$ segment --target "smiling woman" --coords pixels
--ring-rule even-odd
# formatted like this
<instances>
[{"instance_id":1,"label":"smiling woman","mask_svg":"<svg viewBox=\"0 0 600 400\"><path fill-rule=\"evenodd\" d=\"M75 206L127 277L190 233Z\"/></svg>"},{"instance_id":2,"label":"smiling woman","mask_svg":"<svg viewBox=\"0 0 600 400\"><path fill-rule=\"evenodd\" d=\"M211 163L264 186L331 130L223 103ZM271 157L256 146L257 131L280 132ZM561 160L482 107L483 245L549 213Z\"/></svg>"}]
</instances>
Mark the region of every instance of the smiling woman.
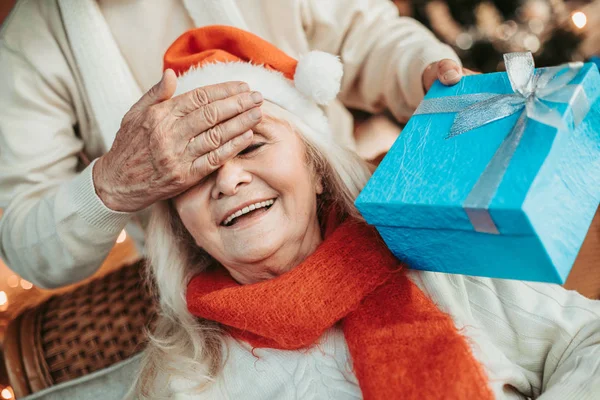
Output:
<instances>
[{"instance_id":1,"label":"smiling woman","mask_svg":"<svg viewBox=\"0 0 600 400\"><path fill-rule=\"evenodd\" d=\"M319 53L303 65L257 37L230 27L205 27L184 34L166 53L165 64L180 73L178 91L229 80L243 80L263 95L262 120L251 132L251 144L192 188L154 206L148 231L149 277L157 290L160 313L130 394L130 398L221 399L440 399L521 399L527 397L574 399L592 399L600 382L600 305L557 286L406 270L385 246L375 230L365 224L352 204L371 174L366 164L354 153L338 145L319 106L339 90L340 69L335 60ZM198 136L194 146L210 138Z\"/></svg>"},{"instance_id":2,"label":"smiling woman","mask_svg":"<svg viewBox=\"0 0 600 400\"><path fill-rule=\"evenodd\" d=\"M255 283L287 272L314 251L321 242L321 235L317 216L317 195L324 193L321 179L316 173L313 160L309 160L306 144L284 116L285 110L268 102L263 107L263 120L253 131L253 142L234 159L228 162L193 188L174 199L173 203L186 228L192 235L197 245L209 254L229 271L235 280L243 284Z\"/></svg>"}]
</instances>

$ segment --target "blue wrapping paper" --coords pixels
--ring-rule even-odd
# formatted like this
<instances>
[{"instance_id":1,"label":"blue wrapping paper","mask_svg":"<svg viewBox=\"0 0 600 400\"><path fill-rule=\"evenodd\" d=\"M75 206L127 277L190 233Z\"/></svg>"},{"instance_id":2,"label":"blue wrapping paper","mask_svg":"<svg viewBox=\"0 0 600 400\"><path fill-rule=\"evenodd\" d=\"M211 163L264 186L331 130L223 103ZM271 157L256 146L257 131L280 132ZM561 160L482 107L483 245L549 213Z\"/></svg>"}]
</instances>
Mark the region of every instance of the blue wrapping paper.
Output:
<instances>
[{"instance_id":1,"label":"blue wrapping paper","mask_svg":"<svg viewBox=\"0 0 600 400\"><path fill-rule=\"evenodd\" d=\"M584 117L575 124L576 114L569 103L542 102L559 115L560 123L553 126L528 117L521 136L486 206L469 210L465 205L467 198L522 114L516 113L448 138L458 113L454 112L414 115L409 122L356 201L356 205L369 224L375 225L392 251L413 268L435 271L491 277L563 283L571 268L600 201L600 114L598 103L600 80L597 67L591 62L578 69L568 83L580 86L589 104ZM456 86L446 87L436 82L424 100L485 93L510 94L515 92L506 72L465 77ZM474 227L472 212L488 215L496 229L486 233Z\"/></svg>"}]
</instances>

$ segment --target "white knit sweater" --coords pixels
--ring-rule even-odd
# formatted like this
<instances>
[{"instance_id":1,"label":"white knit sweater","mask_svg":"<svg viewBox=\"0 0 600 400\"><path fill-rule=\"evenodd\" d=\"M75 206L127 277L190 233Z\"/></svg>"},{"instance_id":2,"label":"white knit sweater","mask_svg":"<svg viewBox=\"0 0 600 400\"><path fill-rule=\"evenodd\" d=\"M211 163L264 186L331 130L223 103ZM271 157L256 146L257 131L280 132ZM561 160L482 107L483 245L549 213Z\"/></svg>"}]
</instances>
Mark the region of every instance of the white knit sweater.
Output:
<instances>
[{"instance_id":1,"label":"white knit sweater","mask_svg":"<svg viewBox=\"0 0 600 400\"><path fill-rule=\"evenodd\" d=\"M412 270L409 274L412 280L444 311L452 316L456 325L469 339L474 355L483 365L487 373L490 385L498 400L536 398L543 400L600 400L600 302L587 299L573 291L568 291L557 285L470 277ZM287 351L268 349L256 349L253 356L249 345L227 338L227 354L223 372L209 389L202 393L190 394L178 393L173 398L180 400L228 399L263 400L361 399L362 395L357 380L352 371L351 359L341 328L333 327L323 336L317 345L307 351ZM174 392L190 387L193 382L171 379L171 387Z\"/></svg>"}]
</instances>

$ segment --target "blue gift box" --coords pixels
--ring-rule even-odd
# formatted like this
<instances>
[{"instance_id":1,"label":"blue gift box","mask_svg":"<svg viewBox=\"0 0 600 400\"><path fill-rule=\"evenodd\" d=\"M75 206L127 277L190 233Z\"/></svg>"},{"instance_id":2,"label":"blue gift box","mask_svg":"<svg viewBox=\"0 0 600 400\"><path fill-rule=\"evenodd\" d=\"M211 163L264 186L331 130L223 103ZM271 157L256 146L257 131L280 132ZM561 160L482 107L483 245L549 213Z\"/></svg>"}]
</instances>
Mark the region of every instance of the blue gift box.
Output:
<instances>
[{"instance_id":1,"label":"blue gift box","mask_svg":"<svg viewBox=\"0 0 600 400\"><path fill-rule=\"evenodd\" d=\"M355 204L368 223L375 225L392 252L412 268L425 270L487 277L563 283L571 269L600 201L600 101L600 77L596 65L589 63L578 68L566 84L577 88L567 102L540 101L556 113L562 128L539 122L545 118L523 118L524 112L517 112L473 129L469 125L478 125L477 117L446 111L458 96L483 93L514 94L515 90L506 72L464 77L456 86L446 87L436 82L425 98L424 103L435 104L427 112L412 117L357 199ZM495 99L479 105L479 113L499 110L503 107ZM493 168L502 170L496 183L489 181L487 173ZM510 136L515 147L508 154L499 154ZM456 123L468 129L456 136L448 137L455 127ZM522 127L518 141L511 137L517 126ZM550 69L536 69L536 76ZM436 107L445 111L436 113Z\"/></svg>"}]
</instances>

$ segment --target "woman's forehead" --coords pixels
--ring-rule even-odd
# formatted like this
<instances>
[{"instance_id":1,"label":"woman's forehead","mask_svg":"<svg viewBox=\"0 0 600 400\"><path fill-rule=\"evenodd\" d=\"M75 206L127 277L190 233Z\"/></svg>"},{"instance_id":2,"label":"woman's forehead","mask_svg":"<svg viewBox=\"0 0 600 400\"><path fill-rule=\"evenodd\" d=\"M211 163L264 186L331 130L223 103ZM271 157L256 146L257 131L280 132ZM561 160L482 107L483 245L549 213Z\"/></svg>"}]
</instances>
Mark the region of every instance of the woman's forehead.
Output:
<instances>
[{"instance_id":1,"label":"woman's forehead","mask_svg":"<svg viewBox=\"0 0 600 400\"><path fill-rule=\"evenodd\" d=\"M261 122L256 126L256 130L260 133L273 134L275 135L282 132L282 130L289 131L293 131L293 127L290 121L283 119L279 116L273 115L267 112L263 112L263 116Z\"/></svg>"}]
</instances>

